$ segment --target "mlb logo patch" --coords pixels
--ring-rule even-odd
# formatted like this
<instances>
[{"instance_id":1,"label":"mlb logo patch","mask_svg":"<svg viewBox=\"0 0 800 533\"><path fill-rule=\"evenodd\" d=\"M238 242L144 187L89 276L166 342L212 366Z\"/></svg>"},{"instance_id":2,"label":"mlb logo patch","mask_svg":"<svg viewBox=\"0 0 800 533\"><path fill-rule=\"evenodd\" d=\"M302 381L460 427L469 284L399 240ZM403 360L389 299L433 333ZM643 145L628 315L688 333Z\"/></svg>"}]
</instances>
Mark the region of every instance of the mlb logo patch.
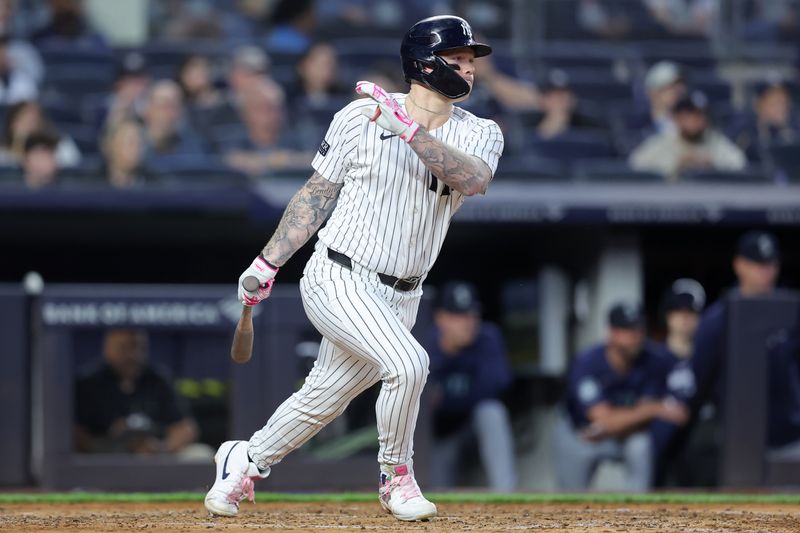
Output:
<instances>
[{"instance_id":1,"label":"mlb logo patch","mask_svg":"<svg viewBox=\"0 0 800 533\"><path fill-rule=\"evenodd\" d=\"M324 157L327 153L330 147L329 143L326 142L328 141L323 140L318 150L320 154Z\"/></svg>"}]
</instances>

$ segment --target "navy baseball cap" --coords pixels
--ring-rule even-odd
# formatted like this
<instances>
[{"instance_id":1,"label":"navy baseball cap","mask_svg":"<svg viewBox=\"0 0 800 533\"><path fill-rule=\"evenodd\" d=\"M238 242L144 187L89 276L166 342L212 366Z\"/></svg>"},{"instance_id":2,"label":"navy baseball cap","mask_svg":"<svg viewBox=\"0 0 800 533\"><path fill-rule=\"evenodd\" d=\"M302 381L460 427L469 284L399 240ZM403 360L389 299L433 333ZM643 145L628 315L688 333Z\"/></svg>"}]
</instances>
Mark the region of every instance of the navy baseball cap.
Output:
<instances>
[{"instance_id":1,"label":"navy baseball cap","mask_svg":"<svg viewBox=\"0 0 800 533\"><path fill-rule=\"evenodd\" d=\"M682 97L675 105L672 112L677 113L683 111L697 111L705 113L708 112L709 104L708 98L702 91L694 90Z\"/></svg>"},{"instance_id":2,"label":"navy baseball cap","mask_svg":"<svg viewBox=\"0 0 800 533\"><path fill-rule=\"evenodd\" d=\"M688 278L681 278L672 283L665 297L663 307L664 312L669 312L679 310L688 310L699 314L705 306L706 300L706 294L704 289L700 283L696 280Z\"/></svg>"},{"instance_id":3,"label":"navy baseball cap","mask_svg":"<svg viewBox=\"0 0 800 533\"><path fill-rule=\"evenodd\" d=\"M481 309L481 305L476 288L471 283L460 281L453 281L445 284L440 290L436 298L435 308L453 313L480 313Z\"/></svg>"},{"instance_id":4,"label":"navy baseball cap","mask_svg":"<svg viewBox=\"0 0 800 533\"><path fill-rule=\"evenodd\" d=\"M763 231L751 231L746 233L739 239L736 250L736 255L759 263L771 263L780 261L780 251L776 237L771 233Z\"/></svg>"},{"instance_id":5,"label":"navy baseball cap","mask_svg":"<svg viewBox=\"0 0 800 533\"><path fill-rule=\"evenodd\" d=\"M612 306L608 314L608 320L609 324L612 328L627 329L636 329L644 327L645 323L645 317L644 312L641 306L637 304L633 304L625 302L620 302Z\"/></svg>"}]
</instances>

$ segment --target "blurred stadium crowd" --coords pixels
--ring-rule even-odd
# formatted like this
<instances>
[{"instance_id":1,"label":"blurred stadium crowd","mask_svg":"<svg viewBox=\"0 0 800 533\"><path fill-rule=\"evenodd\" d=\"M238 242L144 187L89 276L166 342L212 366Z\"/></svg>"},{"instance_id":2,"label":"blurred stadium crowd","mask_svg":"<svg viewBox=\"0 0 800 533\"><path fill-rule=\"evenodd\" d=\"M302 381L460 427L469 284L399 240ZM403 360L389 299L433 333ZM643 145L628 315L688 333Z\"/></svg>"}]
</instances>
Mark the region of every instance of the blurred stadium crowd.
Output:
<instances>
[{"instance_id":1,"label":"blurred stadium crowd","mask_svg":"<svg viewBox=\"0 0 800 533\"><path fill-rule=\"evenodd\" d=\"M352 87L357 79L370 79L394 91L405 91L398 60L398 39L412 22L434 13L453 12L467 16L494 46L496 53L478 64L479 84L465 107L479 115L494 118L506 133L506 151L497 177L526 180L679 181L778 183L799 179L798 118L792 102L800 92L794 61L799 9L795 0L541 0L524 7L529 19L515 20L511 2L500 0L445 0L433 2L388 0L297 0L168 0L147 2L147 36L139 46L112 46L113 39L94 28L90 4L79 0L2 0L0 10L0 101L3 123L0 182L38 188L55 184L103 183L122 188L152 183L211 180L238 185L253 177L308 174L309 161L334 113L353 97Z\"/></svg>"}]
</instances>

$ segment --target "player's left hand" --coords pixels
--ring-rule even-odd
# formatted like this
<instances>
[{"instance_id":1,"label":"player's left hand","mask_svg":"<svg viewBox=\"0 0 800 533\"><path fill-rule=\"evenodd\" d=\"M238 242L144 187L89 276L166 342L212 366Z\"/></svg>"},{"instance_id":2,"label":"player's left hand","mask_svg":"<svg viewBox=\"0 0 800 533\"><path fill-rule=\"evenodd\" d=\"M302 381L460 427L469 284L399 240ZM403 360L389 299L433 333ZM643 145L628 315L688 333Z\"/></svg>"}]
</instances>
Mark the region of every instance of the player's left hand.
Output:
<instances>
[{"instance_id":1,"label":"player's left hand","mask_svg":"<svg viewBox=\"0 0 800 533\"><path fill-rule=\"evenodd\" d=\"M381 87L369 81L358 81L355 89L358 94L367 95L377 102L378 106L373 111L368 108L363 109L362 113L385 130L397 135L407 143L411 141L419 128L419 124L412 120L400 104Z\"/></svg>"}]
</instances>

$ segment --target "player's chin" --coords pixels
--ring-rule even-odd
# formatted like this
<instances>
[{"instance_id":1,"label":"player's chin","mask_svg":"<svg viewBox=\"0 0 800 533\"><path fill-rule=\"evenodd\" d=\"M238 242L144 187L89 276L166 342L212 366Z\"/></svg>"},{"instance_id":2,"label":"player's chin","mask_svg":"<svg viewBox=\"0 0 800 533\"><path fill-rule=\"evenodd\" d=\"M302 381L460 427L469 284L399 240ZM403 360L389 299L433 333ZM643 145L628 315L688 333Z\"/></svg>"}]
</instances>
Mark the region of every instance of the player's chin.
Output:
<instances>
[{"instance_id":1,"label":"player's chin","mask_svg":"<svg viewBox=\"0 0 800 533\"><path fill-rule=\"evenodd\" d=\"M452 100L453 103L457 103L462 102L468 99L471 94L473 87L472 83L468 82L469 84L469 92L468 92L464 95L460 97L453 99Z\"/></svg>"}]
</instances>

